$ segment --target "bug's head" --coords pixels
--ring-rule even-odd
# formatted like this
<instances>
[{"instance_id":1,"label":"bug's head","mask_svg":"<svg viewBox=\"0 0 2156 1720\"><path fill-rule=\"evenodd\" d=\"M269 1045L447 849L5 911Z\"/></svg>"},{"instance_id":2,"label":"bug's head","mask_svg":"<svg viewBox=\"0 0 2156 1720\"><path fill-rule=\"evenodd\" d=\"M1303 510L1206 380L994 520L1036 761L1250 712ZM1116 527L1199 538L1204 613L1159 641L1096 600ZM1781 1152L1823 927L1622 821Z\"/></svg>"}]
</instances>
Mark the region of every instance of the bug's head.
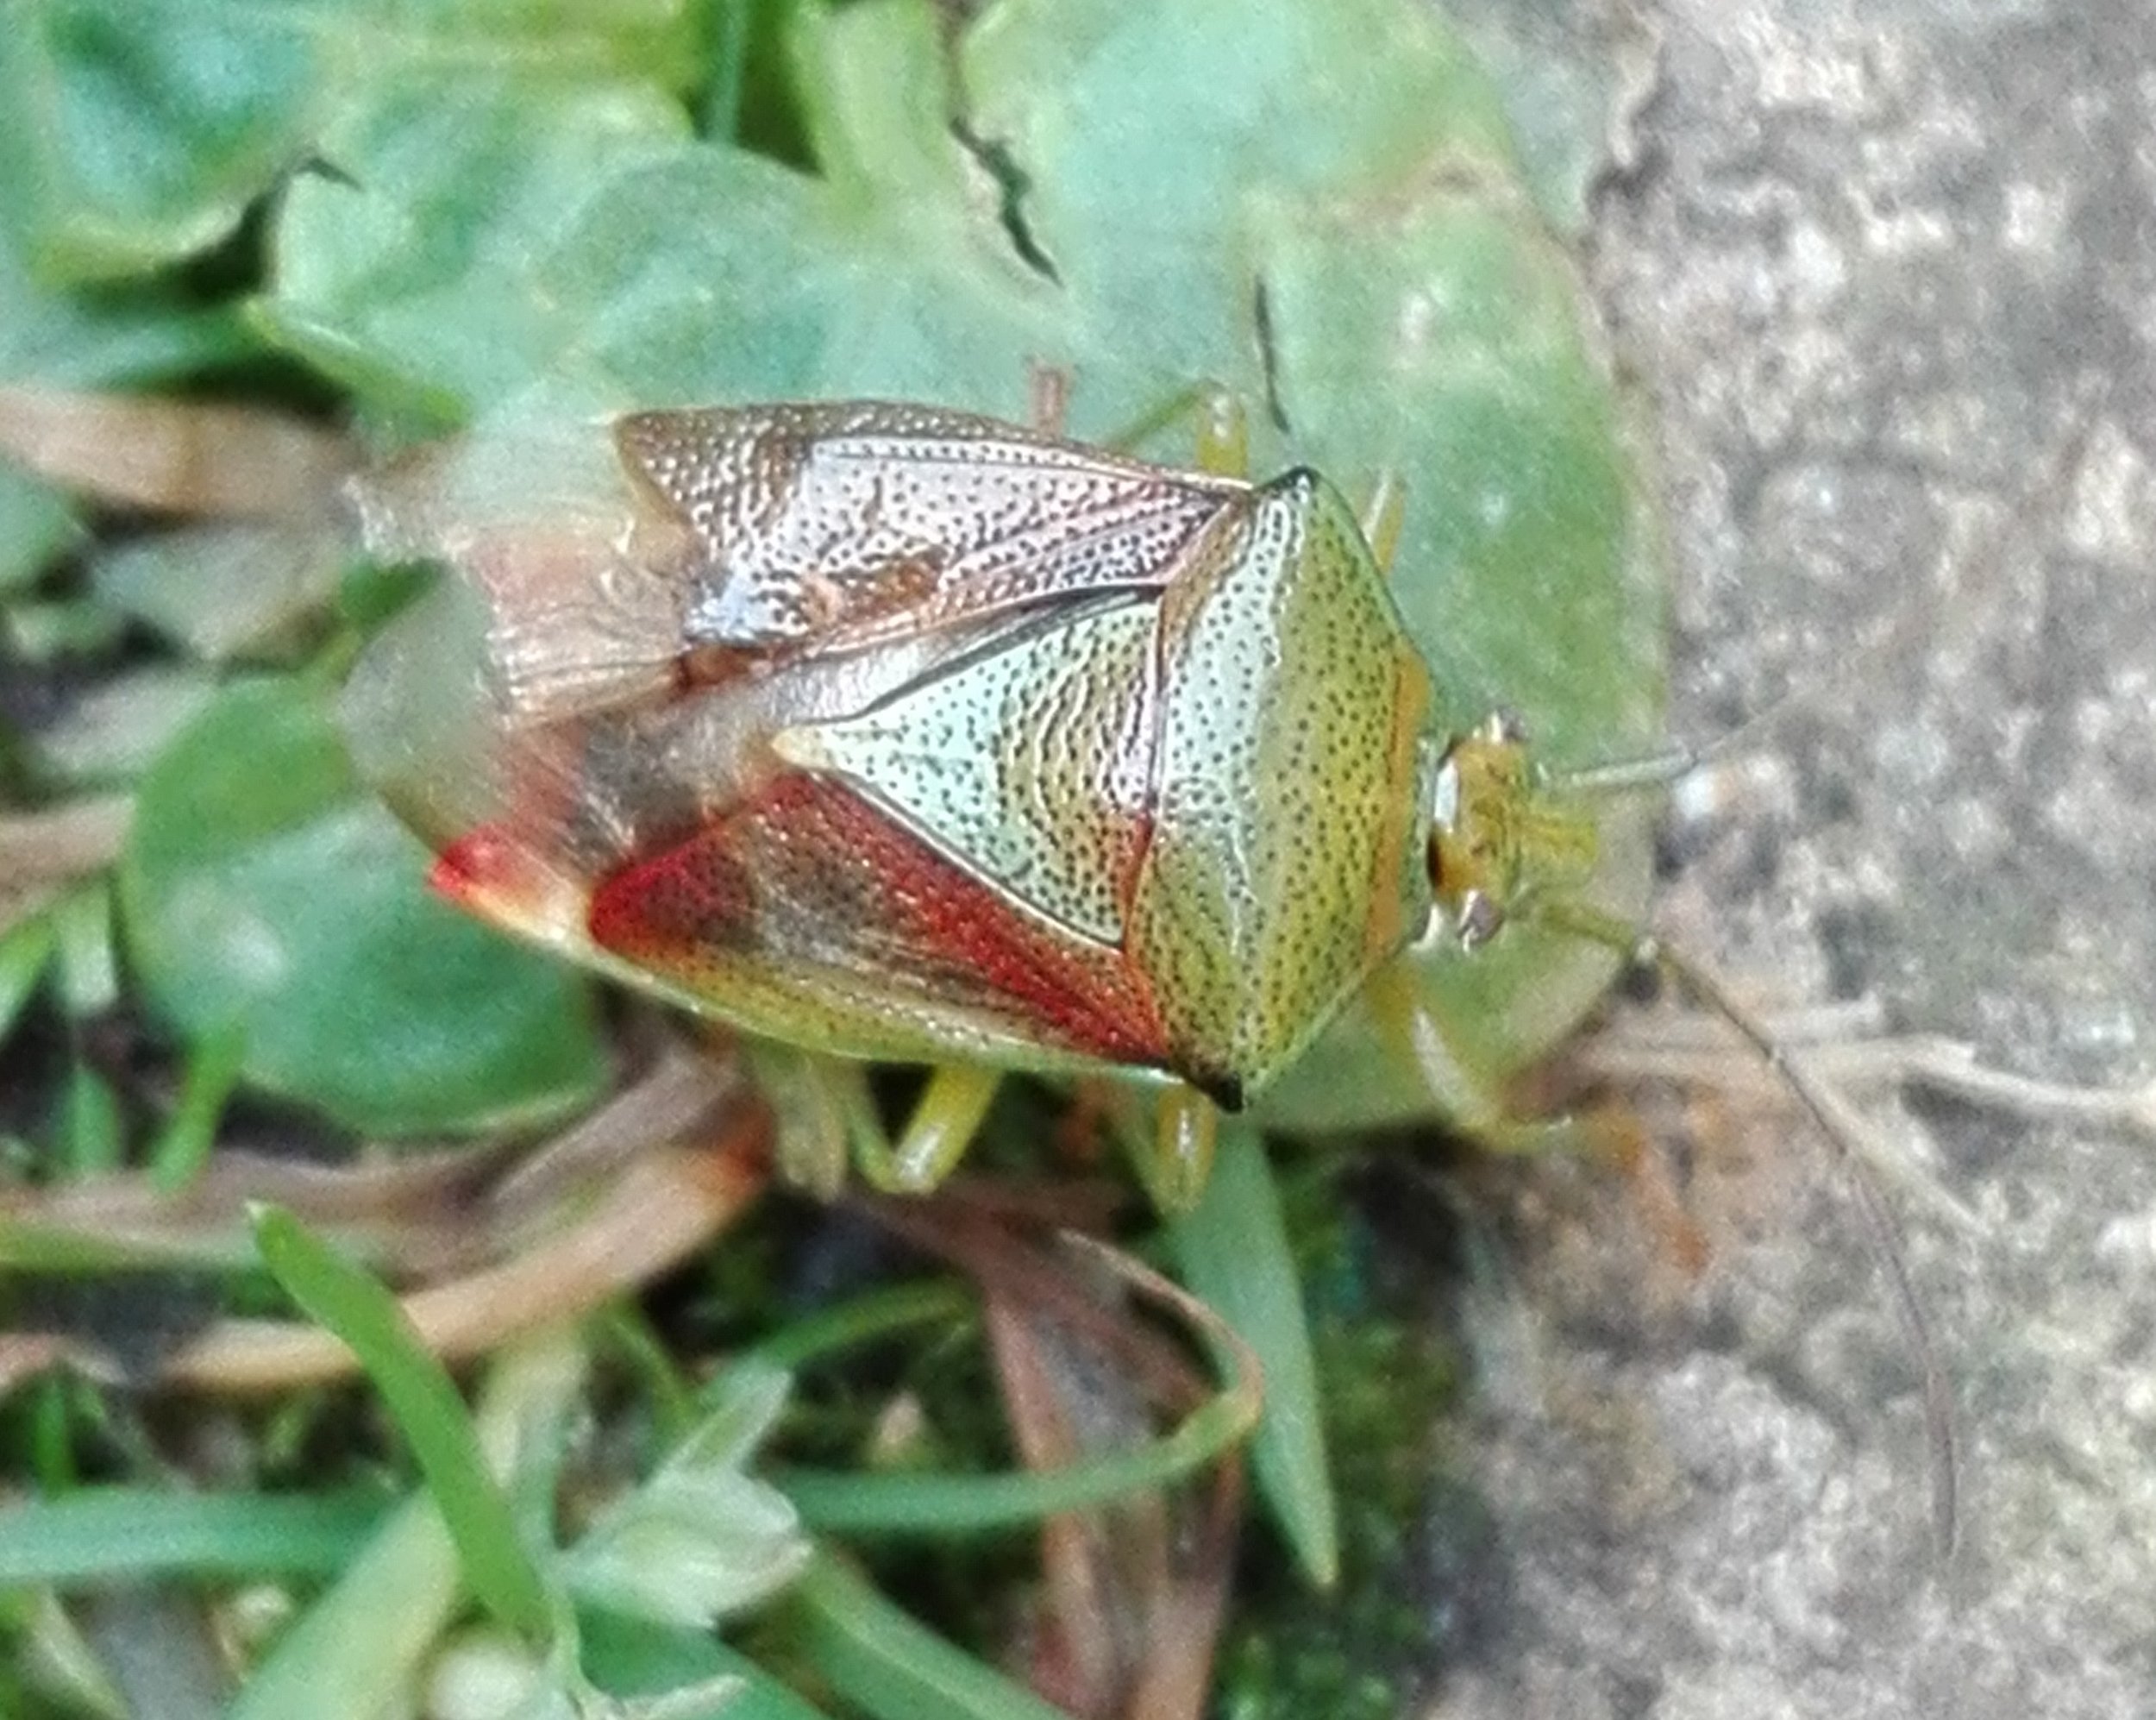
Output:
<instances>
[{"instance_id":1,"label":"bug's head","mask_svg":"<svg viewBox=\"0 0 2156 1720\"><path fill-rule=\"evenodd\" d=\"M1595 824L1584 810L1562 803L1547 785L1517 720L1501 712L1448 744L1434 778L1427 855L1432 895L1438 909L1464 949L1482 945L1539 893L1578 888L1586 882L1597 858Z\"/></svg>"}]
</instances>

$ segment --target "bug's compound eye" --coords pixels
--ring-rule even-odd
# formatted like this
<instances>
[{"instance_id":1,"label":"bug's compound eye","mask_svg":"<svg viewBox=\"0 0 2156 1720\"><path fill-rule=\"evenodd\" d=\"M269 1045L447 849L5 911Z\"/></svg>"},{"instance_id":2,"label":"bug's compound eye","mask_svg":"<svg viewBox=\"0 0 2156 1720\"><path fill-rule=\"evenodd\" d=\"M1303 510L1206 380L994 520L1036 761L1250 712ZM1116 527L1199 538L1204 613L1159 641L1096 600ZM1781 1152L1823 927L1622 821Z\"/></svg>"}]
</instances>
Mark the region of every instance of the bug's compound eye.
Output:
<instances>
[{"instance_id":1,"label":"bug's compound eye","mask_svg":"<svg viewBox=\"0 0 2156 1720\"><path fill-rule=\"evenodd\" d=\"M1455 932L1462 951L1471 952L1487 944L1503 926L1505 916L1501 905L1492 897L1480 891L1470 890L1462 899L1457 913Z\"/></svg>"},{"instance_id":2,"label":"bug's compound eye","mask_svg":"<svg viewBox=\"0 0 2156 1720\"><path fill-rule=\"evenodd\" d=\"M1519 868L1519 803L1523 789L1516 748L1489 739L1486 725L1452 741L1438 767L1431 795L1426 863L1434 901L1450 925L1458 931L1469 926L1470 904L1480 903L1474 914L1492 932L1502 917L1502 905L1516 885ZM1482 939L1463 936L1470 945Z\"/></svg>"},{"instance_id":3,"label":"bug's compound eye","mask_svg":"<svg viewBox=\"0 0 2156 1720\"><path fill-rule=\"evenodd\" d=\"M1514 749L1524 746L1528 739L1526 725L1516 712L1500 707L1492 711L1476 731L1476 738L1494 747Z\"/></svg>"},{"instance_id":4,"label":"bug's compound eye","mask_svg":"<svg viewBox=\"0 0 2156 1720\"><path fill-rule=\"evenodd\" d=\"M1432 781L1427 863L1433 902L1463 949L1485 944L1520 906L1542 890L1575 888L1592 872L1596 851L1592 819L1553 796L1529 756L1518 720L1501 710L1450 742Z\"/></svg>"}]
</instances>

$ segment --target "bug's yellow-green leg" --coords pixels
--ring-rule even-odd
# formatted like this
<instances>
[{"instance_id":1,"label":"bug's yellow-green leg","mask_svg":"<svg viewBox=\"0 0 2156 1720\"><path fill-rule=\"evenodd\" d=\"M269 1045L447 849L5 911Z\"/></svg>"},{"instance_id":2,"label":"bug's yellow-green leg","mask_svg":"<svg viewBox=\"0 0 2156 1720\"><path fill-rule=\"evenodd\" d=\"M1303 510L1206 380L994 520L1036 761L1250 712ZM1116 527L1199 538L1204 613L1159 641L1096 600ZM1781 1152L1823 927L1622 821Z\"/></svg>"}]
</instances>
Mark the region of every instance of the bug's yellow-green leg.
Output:
<instances>
[{"instance_id":1,"label":"bug's yellow-green leg","mask_svg":"<svg viewBox=\"0 0 2156 1720\"><path fill-rule=\"evenodd\" d=\"M1368 1002L1380 1029L1398 1053L1410 1063L1438 1108L1454 1127L1493 1151L1511 1153L1544 1151L1577 1145L1579 1133L1570 1119L1522 1120L1507 1114L1500 1095L1483 1080L1471 1072L1454 1051L1442 1024L1417 987L1412 965L1397 958L1380 970L1369 982Z\"/></svg>"},{"instance_id":2,"label":"bug's yellow-green leg","mask_svg":"<svg viewBox=\"0 0 2156 1720\"><path fill-rule=\"evenodd\" d=\"M1169 1215L1189 1210L1201 1196L1209 1175L1218 1132L1219 1112L1211 1099L1179 1081L1150 1092L1125 1083L1112 1083L1102 1089L1103 1108L1111 1127L1156 1209Z\"/></svg>"},{"instance_id":3,"label":"bug's yellow-green leg","mask_svg":"<svg viewBox=\"0 0 2156 1720\"><path fill-rule=\"evenodd\" d=\"M1198 417L1196 461L1200 470L1220 477L1247 478L1250 470L1248 416L1240 400L1226 388L1206 386L1197 392L1194 404Z\"/></svg>"},{"instance_id":4,"label":"bug's yellow-green leg","mask_svg":"<svg viewBox=\"0 0 2156 1720\"><path fill-rule=\"evenodd\" d=\"M1187 1084L1177 1083L1162 1090L1155 1109L1155 1131L1149 1154L1141 1156L1140 1164L1148 1190L1159 1210L1170 1215L1188 1211L1200 1198L1210 1174L1218 1129L1218 1110L1211 1100Z\"/></svg>"},{"instance_id":5,"label":"bug's yellow-green leg","mask_svg":"<svg viewBox=\"0 0 2156 1720\"><path fill-rule=\"evenodd\" d=\"M1382 471L1359 518L1362 532L1378 568L1390 574L1403 525L1405 514L1405 492L1396 473L1388 468Z\"/></svg>"},{"instance_id":6,"label":"bug's yellow-green leg","mask_svg":"<svg viewBox=\"0 0 2156 1720\"><path fill-rule=\"evenodd\" d=\"M864 1177L874 1187L887 1193L924 1193L937 1186L962 1158L983 1121L1000 1078L996 1071L975 1065L954 1064L936 1065L898 1142L891 1144L870 1112L865 1120L857 1119L853 1135L856 1158Z\"/></svg>"},{"instance_id":7,"label":"bug's yellow-green leg","mask_svg":"<svg viewBox=\"0 0 2156 1720\"><path fill-rule=\"evenodd\" d=\"M1125 454L1135 452L1171 425L1193 418L1199 424L1200 468L1217 475L1248 476L1247 436L1243 428L1247 419L1238 397L1223 385L1204 380L1181 387L1101 439L1100 445ZM1217 467L1207 463L1203 450L1210 444L1231 443L1241 452L1220 455L1225 463ZM1036 413L1041 411L1045 392L1036 383L1031 392ZM1037 421L1033 427L1060 434L1061 425L1044 425Z\"/></svg>"}]
</instances>

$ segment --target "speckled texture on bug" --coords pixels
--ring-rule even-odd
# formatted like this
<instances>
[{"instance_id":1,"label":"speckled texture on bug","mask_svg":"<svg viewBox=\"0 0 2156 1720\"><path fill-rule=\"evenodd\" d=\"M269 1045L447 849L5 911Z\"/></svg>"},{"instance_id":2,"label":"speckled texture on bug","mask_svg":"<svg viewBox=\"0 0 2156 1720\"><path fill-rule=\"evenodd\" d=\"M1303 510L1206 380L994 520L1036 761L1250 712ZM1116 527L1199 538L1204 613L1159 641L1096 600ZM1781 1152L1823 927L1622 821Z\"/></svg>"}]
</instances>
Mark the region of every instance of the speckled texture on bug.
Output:
<instances>
[{"instance_id":1,"label":"speckled texture on bug","mask_svg":"<svg viewBox=\"0 0 2156 1720\"><path fill-rule=\"evenodd\" d=\"M856 716L817 725L813 738L826 768L837 773L1017 899L1076 934L1115 949L1125 941L1125 910L1148 836L1157 716L1156 604L1113 600L1031 630Z\"/></svg>"},{"instance_id":2,"label":"speckled texture on bug","mask_svg":"<svg viewBox=\"0 0 2156 1720\"><path fill-rule=\"evenodd\" d=\"M640 413L615 428L640 535L563 537L543 571L549 601L577 610L579 641L625 637L635 617L608 618L618 559L650 541L667 557L645 581L686 584L692 615L740 630L724 643L684 637L667 679L580 682L572 700L469 712L492 736L459 752L425 791L486 807L479 822L448 827L443 862L454 894L504 912L530 933L759 1035L847 1055L918 1062L976 1057L1013 1070L1119 1069L1183 1076L1228 1103L1265 1085L1430 913L1422 840L1433 747L1430 680L1347 505L1304 469L1262 485L1146 464L956 411L856 403ZM476 763L486 782L455 794Z\"/></svg>"},{"instance_id":3,"label":"speckled texture on bug","mask_svg":"<svg viewBox=\"0 0 2156 1720\"><path fill-rule=\"evenodd\" d=\"M1155 976L1173 1034L1253 1086L1282 1068L1350 989L1428 916L1428 883L1420 869L1421 804L1416 772L1430 690L1380 575L1338 493L1311 473L1290 473L1264 488L1237 536L1213 543L1211 566L1176 585L1163 604L1164 706L1152 851L1131 935L1142 964ZM1293 641L1293 670L1282 674L1282 641Z\"/></svg>"},{"instance_id":4,"label":"speckled texture on bug","mask_svg":"<svg viewBox=\"0 0 2156 1720\"><path fill-rule=\"evenodd\" d=\"M986 614L1092 589L1139 589L1156 583L1211 518L1244 492L1235 480L1175 474L1091 448L1075 448L963 412L893 404L837 402L633 414L616 429L626 461L683 514L705 549L686 613L693 642L745 647L874 637L950 617Z\"/></svg>"}]
</instances>

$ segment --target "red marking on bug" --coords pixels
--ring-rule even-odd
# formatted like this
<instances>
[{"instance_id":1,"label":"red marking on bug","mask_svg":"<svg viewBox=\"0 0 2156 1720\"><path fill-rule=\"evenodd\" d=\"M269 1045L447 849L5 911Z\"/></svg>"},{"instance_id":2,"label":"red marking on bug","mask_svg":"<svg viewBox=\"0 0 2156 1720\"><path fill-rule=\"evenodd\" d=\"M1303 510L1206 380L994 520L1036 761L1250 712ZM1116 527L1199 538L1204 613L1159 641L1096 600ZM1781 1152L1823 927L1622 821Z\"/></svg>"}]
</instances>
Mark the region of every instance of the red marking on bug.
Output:
<instances>
[{"instance_id":1,"label":"red marking on bug","mask_svg":"<svg viewBox=\"0 0 2156 1720\"><path fill-rule=\"evenodd\" d=\"M429 887L456 904L470 908L495 899L519 871L523 851L511 837L497 825L479 826L446 846L436 859L428 876Z\"/></svg>"},{"instance_id":2,"label":"red marking on bug","mask_svg":"<svg viewBox=\"0 0 2156 1720\"><path fill-rule=\"evenodd\" d=\"M559 947L572 947L581 939L586 897L581 884L571 873L553 865L510 825L498 822L479 826L443 849L429 874L429 887L456 905L502 927Z\"/></svg>"},{"instance_id":3,"label":"red marking on bug","mask_svg":"<svg viewBox=\"0 0 2156 1720\"><path fill-rule=\"evenodd\" d=\"M799 773L777 779L759 798L734 807L662 851L625 865L601 882L592 895L586 928L595 944L695 989L724 997L729 951L777 964L836 970L857 992L884 991L900 1006L907 995L989 1013L1036 1039L1113 1062L1165 1067L1170 1046L1149 981L1122 952L1080 939L1031 915L885 813L833 781Z\"/></svg>"},{"instance_id":4,"label":"red marking on bug","mask_svg":"<svg viewBox=\"0 0 2156 1720\"><path fill-rule=\"evenodd\" d=\"M592 895L587 928L598 945L661 966L693 964L700 950L739 950L750 945L755 900L744 870L729 845L736 819L714 819L688 838L647 859L631 861L605 879Z\"/></svg>"}]
</instances>

